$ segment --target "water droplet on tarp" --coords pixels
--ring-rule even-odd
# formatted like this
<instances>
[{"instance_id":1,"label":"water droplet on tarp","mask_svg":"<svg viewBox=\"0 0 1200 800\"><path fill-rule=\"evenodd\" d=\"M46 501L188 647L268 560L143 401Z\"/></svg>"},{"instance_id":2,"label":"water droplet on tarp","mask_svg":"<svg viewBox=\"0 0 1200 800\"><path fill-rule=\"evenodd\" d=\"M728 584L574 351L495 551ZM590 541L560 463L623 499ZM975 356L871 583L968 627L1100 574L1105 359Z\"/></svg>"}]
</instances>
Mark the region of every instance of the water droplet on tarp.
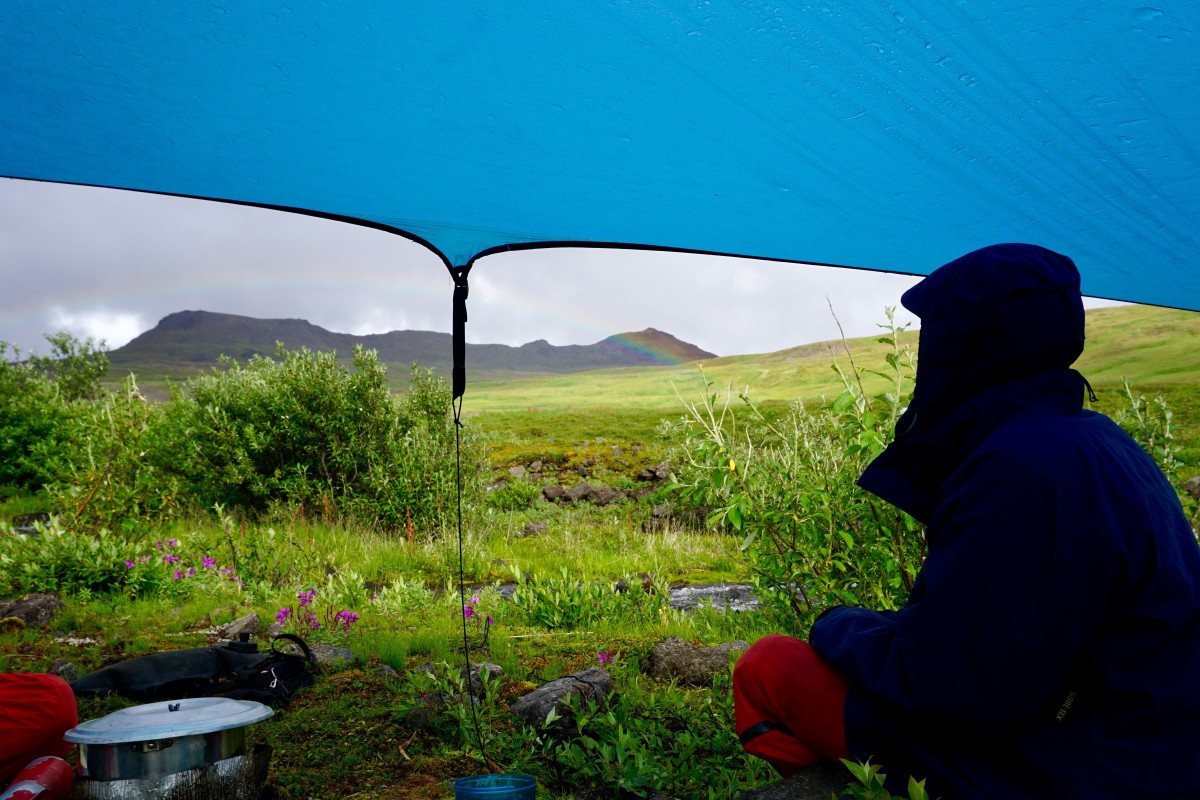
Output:
<instances>
[{"instance_id":1,"label":"water droplet on tarp","mask_svg":"<svg viewBox=\"0 0 1200 800\"><path fill-rule=\"evenodd\" d=\"M1151 7L1139 7L1132 12L1135 19L1144 21L1153 20L1165 15L1163 10Z\"/></svg>"}]
</instances>

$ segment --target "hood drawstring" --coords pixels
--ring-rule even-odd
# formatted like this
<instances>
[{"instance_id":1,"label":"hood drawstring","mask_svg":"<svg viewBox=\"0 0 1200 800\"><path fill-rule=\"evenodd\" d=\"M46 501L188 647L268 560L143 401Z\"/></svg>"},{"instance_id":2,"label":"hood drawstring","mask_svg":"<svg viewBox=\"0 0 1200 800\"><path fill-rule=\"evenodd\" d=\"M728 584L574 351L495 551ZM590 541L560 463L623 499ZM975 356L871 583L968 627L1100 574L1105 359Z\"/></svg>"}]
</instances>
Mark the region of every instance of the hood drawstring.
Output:
<instances>
[{"instance_id":1,"label":"hood drawstring","mask_svg":"<svg viewBox=\"0 0 1200 800\"><path fill-rule=\"evenodd\" d=\"M1088 396L1088 400L1093 403L1095 403L1099 400L1092 387L1085 377L1077 370L1072 369L1071 371L1079 377L1083 382L1087 390Z\"/></svg>"}]
</instances>

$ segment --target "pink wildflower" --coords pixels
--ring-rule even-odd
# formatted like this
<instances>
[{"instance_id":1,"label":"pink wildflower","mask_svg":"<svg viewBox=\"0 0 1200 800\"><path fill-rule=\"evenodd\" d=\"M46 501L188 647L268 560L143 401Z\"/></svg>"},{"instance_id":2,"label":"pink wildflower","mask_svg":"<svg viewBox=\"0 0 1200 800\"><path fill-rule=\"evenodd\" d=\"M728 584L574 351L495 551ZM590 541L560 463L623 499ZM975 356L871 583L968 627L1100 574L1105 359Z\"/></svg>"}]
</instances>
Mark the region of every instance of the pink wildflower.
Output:
<instances>
[{"instance_id":1,"label":"pink wildflower","mask_svg":"<svg viewBox=\"0 0 1200 800\"><path fill-rule=\"evenodd\" d=\"M209 557L204 557L203 562L203 567L206 569L213 567L216 563L216 559Z\"/></svg>"}]
</instances>

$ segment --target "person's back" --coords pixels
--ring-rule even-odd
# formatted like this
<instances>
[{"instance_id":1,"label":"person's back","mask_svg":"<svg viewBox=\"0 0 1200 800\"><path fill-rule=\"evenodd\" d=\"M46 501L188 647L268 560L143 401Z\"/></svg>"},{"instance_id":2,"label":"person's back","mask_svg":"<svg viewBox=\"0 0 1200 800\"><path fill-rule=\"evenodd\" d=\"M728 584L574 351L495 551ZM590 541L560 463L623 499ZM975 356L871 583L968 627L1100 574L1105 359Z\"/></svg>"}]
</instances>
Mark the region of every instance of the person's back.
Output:
<instances>
[{"instance_id":1,"label":"person's back","mask_svg":"<svg viewBox=\"0 0 1200 800\"><path fill-rule=\"evenodd\" d=\"M928 555L905 607L895 613L845 607L826 610L811 631L811 647L833 673L845 679L844 736L851 757L882 764L899 793L908 775L928 779L929 794L951 800L1003 798L1200 798L1200 772L1191 767L1200 745L1200 553L1175 491L1149 456L1111 420L1082 408L1086 381L1069 367L1082 351L1084 319L1075 265L1064 256L1031 245L1000 245L973 252L937 270L904 295L903 303L923 320L914 400L898 423L894 443L864 471L859 484L926 523ZM750 669L735 674L735 694L775 668L772 642L751 648ZM769 716L760 709L743 702L748 720Z\"/></svg>"}]
</instances>

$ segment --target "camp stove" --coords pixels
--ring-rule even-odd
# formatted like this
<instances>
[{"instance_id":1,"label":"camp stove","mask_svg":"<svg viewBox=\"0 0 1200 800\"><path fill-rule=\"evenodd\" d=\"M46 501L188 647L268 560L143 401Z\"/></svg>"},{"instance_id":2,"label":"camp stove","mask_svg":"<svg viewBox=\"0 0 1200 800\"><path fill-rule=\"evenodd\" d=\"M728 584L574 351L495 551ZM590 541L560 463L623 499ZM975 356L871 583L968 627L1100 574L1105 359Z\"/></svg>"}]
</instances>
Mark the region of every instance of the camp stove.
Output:
<instances>
[{"instance_id":1,"label":"camp stove","mask_svg":"<svg viewBox=\"0 0 1200 800\"><path fill-rule=\"evenodd\" d=\"M247 756L245 744L245 727L271 717L274 711L262 703L224 698L194 698L152 703L128 708L83 723L67 732L64 739L79 745L79 771L74 797L89 800L124 798L220 797L224 800L251 800L260 794L270 756L270 748L261 748Z\"/></svg>"}]
</instances>

